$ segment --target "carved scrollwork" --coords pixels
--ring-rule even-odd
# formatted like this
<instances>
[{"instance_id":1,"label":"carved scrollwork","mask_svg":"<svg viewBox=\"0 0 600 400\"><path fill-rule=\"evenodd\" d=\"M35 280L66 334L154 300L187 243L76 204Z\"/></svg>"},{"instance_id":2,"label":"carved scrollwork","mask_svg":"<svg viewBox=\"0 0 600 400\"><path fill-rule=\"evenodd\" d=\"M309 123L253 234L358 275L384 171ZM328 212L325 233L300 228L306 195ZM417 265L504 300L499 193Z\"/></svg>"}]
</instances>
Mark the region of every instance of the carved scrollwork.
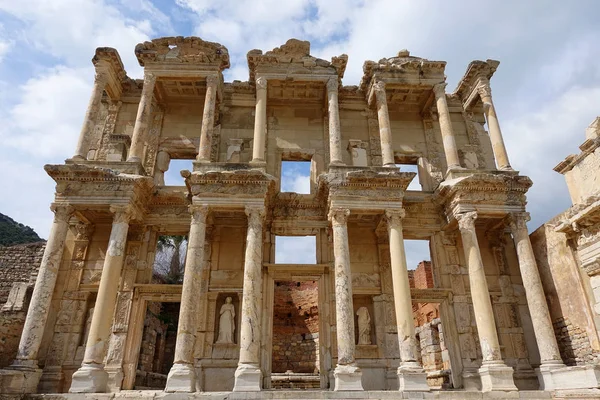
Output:
<instances>
[{"instance_id":1,"label":"carved scrollwork","mask_svg":"<svg viewBox=\"0 0 600 400\"><path fill-rule=\"evenodd\" d=\"M491 98L492 93L491 91L491 87L488 79L480 78L477 84L476 89L478 93L481 97L482 99L487 98L485 97Z\"/></svg>"},{"instance_id":2,"label":"carved scrollwork","mask_svg":"<svg viewBox=\"0 0 600 400\"><path fill-rule=\"evenodd\" d=\"M54 222L68 222L72 215L75 210L71 205L59 204L53 203L50 207L51 211L55 214L54 218Z\"/></svg>"},{"instance_id":3,"label":"carved scrollwork","mask_svg":"<svg viewBox=\"0 0 600 400\"><path fill-rule=\"evenodd\" d=\"M347 223L347 220L350 214L350 210L346 208L332 208L329 212L328 217L331 221L333 226L334 225L339 225L337 226L344 225L344 227Z\"/></svg>"},{"instance_id":4,"label":"carved scrollwork","mask_svg":"<svg viewBox=\"0 0 600 400\"><path fill-rule=\"evenodd\" d=\"M459 227L461 231L475 231L475 221L477 217L477 213L474 211L464 213L460 213L456 215L456 220L458 221Z\"/></svg>"},{"instance_id":5,"label":"carved scrollwork","mask_svg":"<svg viewBox=\"0 0 600 400\"><path fill-rule=\"evenodd\" d=\"M125 223L129 223L129 222L134 216L134 211L130 205L111 205L110 208L111 213L113 213L113 224Z\"/></svg>"},{"instance_id":6,"label":"carved scrollwork","mask_svg":"<svg viewBox=\"0 0 600 400\"><path fill-rule=\"evenodd\" d=\"M89 241L94 230L94 225L85 223L83 222L78 222L74 227L76 232L76 236L75 240L82 241Z\"/></svg>"},{"instance_id":7,"label":"carved scrollwork","mask_svg":"<svg viewBox=\"0 0 600 400\"><path fill-rule=\"evenodd\" d=\"M256 79L256 89L259 90L266 90L267 88L267 79L261 76Z\"/></svg>"},{"instance_id":8,"label":"carved scrollwork","mask_svg":"<svg viewBox=\"0 0 600 400\"><path fill-rule=\"evenodd\" d=\"M385 212L385 216L388 227L388 229L393 228L401 229L402 225L402 220L405 216L405 210L403 209L399 209L397 210L386 210Z\"/></svg>"}]
</instances>

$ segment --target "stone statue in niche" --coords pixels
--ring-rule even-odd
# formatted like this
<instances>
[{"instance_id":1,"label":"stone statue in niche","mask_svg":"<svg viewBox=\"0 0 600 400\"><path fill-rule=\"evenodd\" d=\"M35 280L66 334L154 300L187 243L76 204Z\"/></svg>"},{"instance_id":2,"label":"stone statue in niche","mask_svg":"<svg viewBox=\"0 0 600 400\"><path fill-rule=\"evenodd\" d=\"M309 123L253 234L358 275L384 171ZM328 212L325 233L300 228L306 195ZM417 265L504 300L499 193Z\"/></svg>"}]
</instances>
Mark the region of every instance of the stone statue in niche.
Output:
<instances>
[{"instance_id":1,"label":"stone statue in niche","mask_svg":"<svg viewBox=\"0 0 600 400\"><path fill-rule=\"evenodd\" d=\"M371 318L368 309L365 307L361 307L357 310L358 322L358 345L371 345Z\"/></svg>"},{"instance_id":2,"label":"stone statue in niche","mask_svg":"<svg viewBox=\"0 0 600 400\"><path fill-rule=\"evenodd\" d=\"M218 339L217 339L216 343L223 343L234 344L235 316L235 309L232 303L232 297L227 297L224 304L222 305L220 310L219 329Z\"/></svg>"}]
</instances>

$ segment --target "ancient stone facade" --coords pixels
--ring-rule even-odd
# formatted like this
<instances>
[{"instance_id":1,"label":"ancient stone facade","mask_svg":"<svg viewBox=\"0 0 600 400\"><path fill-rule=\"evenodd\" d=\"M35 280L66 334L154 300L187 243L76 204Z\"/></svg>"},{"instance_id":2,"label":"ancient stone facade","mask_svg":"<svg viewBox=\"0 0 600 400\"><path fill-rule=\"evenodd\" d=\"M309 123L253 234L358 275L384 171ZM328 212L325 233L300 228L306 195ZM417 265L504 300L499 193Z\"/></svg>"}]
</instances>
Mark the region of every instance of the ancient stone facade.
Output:
<instances>
[{"instance_id":1,"label":"ancient stone facade","mask_svg":"<svg viewBox=\"0 0 600 400\"><path fill-rule=\"evenodd\" d=\"M445 62L415 57L405 50L389 58L365 62L359 86L342 86L347 55L334 56L329 61L310 56L310 43L292 39L272 51L251 50L248 54L249 81L224 82L222 71L230 66L226 47L194 37L170 37L138 44L134 51L144 71L143 81L128 78L116 50L98 47L93 61L97 74L75 154L63 164L44 167L57 184L53 210L55 217L41 264L16 359L0 373L2 391L13 393L56 392L99 393L133 389L140 366L149 363L141 349L148 303L180 303L173 360L163 389L167 392L256 391L273 388L275 342L273 338L276 282L314 282L318 295L318 355L315 368L320 389L339 391L388 390L430 392L419 346L437 344L419 335L413 316L413 303L438 303L445 346L442 367L450 372L442 387L490 392L561 388L560 375L579 373L563 364L526 227L526 193L532 182L510 167L489 83L499 63L493 60L471 62L454 92L446 93ZM152 283L152 269L159 235L188 235L183 284ZM411 289L403 239L429 240L433 287ZM306 266L275 263L275 236L315 236L317 262ZM311 164L310 194L280 192L282 161L307 161ZM193 159L193 171L183 170L179 186L165 186L164 174L174 159ZM415 173L401 171L396 164L416 164L422 191L406 190Z\"/></svg>"}]
</instances>

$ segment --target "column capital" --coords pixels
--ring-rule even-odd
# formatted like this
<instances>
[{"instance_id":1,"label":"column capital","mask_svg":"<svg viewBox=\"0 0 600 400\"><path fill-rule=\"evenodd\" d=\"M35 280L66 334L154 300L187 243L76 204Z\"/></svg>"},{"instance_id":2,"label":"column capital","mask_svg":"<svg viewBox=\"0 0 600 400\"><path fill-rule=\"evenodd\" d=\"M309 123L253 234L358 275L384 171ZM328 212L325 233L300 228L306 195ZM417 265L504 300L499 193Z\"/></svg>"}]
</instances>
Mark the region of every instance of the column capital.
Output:
<instances>
[{"instance_id":1,"label":"column capital","mask_svg":"<svg viewBox=\"0 0 600 400\"><path fill-rule=\"evenodd\" d=\"M198 205L200 204L194 204L187 207L190 213L192 218L191 222L192 224L205 222L210 211L209 206L204 204Z\"/></svg>"},{"instance_id":2,"label":"column capital","mask_svg":"<svg viewBox=\"0 0 600 400\"><path fill-rule=\"evenodd\" d=\"M94 84L103 86L103 87L107 85L109 78L109 73L106 69L102 68L96 68L95 71L94 80Z\"/></svg>"},{"instance_id":3,"label":"column capital","mask_svg":"<svg viewBox=\"0 0 600 400\"><path fill-rule=\"evenodd\" d=\"M52 203L50 207L51 211L55 214L54 218L54 222L68 222L75 210L73 206L66 204Z\"/></svg>"},{"instance_id":4,"label":"column capital","mask_svg":"<svg viewBox=\"0 0 600 400\"><path fill-rule=\"evenodd\" d=\"M219 81L219 79L218 75L214 74L210 75L209 75L206 77L207 87L217 88L216 87Z\"/></svg>"},{"instance_id":5,"label":"column capital","mask_svg":"<svg viewBox=\"0 0 600 400\"><path fill-rule=\"evenodd\" d=\"M527 222L531 219L529 212L521 212L517 213L511 213L509 216L509 225L513 233L522 230L527 230Z\"/></svg>"},{"instance_id":6,"label":"column capital","mask_svg":"<svg viewBox=\"0 0 600 400\"><path fill-rule=\"evenodd\" d=\"M134 216L134 211L131 205L110 205L110 212L113 213L113 223L128 223Z\"/></svg>"},{"instance_id":7,"label":"column capital","mask_svg":"<svg viewBox=\"0 0 600 400\"><path fill-rule=\"evenodd\" d=\"M377 81L372 85L372 89L375 96L378 104L381 103L386 102L386 95L385 86L386 86L384 81Z\"/></svg>"},{"instance_id":8,"label":"column capital","mask_svg":"<svg viewBox=\"0 0 600 400\"><path fill-rule=\"evenodd\" d=\"M334 226L337 225L346 225L348 217L350 214L350 209L346 208L337 207L330 209L330 210L328 214L328 218Z\"/></svg>"},{"instance_id":9,"label":"column capital","mask_svg":"<svg viewBox=\"0 0 600 400\"><path fill-rule=\"evenodd\" d=\"M468 212L456 214L455 217L459 225L459 229L462 231L475 231L475 221L477 217L477 212L473 211Z\"/></svg>"},{"instance_id":10,"label":"column capital","mask_svg":"<svg viewBox=\"0 0 600 400\"><path fill-rule=\"evenodd\" d=\"M445 82L441 82L443 83L439 83L433 86L433 90L436 97L437 98L444 96L445 96L446 92L445 90L447 86L447 83Z\"/></svg>"},{"instance_id":11,"label":"column capital","mask_svg":"<svg viewBox=\"0 0 600 400\"><path fill-rule=\"evenodd\" d=\"M152 73L153 72L144 71L144 85L149 84L150 84L154 85L156 81L157 77L156 74Z\"/></svg>"},{"instance_id":12,"label":"column capital","mask_svg":"<svg viewBox=\"0 0 600 400\"><path fill-rule=\"evenodd\" d=\"M262 222L265 215L265 206L245 206L245 212L248 217L248 221L249 227L251 226L257 228L262 226Z\"/></svg>"},{"instance_id":13,"label":"column capital","mask_svg":"<svg viewBox=\"0 0 600 400\"><path fill-rule=\"evenodd\" d=\"M385 210L385 218L388 226L388 230L390 228L396 228L401 227L402 221L402 220L405 216L405 210L403 209L388 209L390 210Z\"/></svg>"},{"instance_id":14,"label":"column capital","mask_svg":"<svg viewBox=\"0 0 600 400\"><path fill-rule=\"evenodd\" d=\"M477 82L476 90L482 98L487 97L491 97L492 93L490 83L488 79L486 78L480 77Z\"/></svg>"},{"instance_id":15,"label":"column capital","mask_svg":"<svg viewBox=\"0 0 600 400\"><path fill-rule=\"evenodd\" d=\"M255 81L256 85L256 90L266 90L267 88L267 80L265 77L261 76L259 77L257 77Z\"/></svg>"},{"instance_id":16,"label":"column capital","mask_svg":"<svg viewBox=\"0 0 600 400\"><path fill-rule=\"evenodd\" d=\"M338 78L337 76L333 76L329 78L326 84L327 90L329 92L337 92L339 88L339 83Z\"/></svg>"}]
</instances>

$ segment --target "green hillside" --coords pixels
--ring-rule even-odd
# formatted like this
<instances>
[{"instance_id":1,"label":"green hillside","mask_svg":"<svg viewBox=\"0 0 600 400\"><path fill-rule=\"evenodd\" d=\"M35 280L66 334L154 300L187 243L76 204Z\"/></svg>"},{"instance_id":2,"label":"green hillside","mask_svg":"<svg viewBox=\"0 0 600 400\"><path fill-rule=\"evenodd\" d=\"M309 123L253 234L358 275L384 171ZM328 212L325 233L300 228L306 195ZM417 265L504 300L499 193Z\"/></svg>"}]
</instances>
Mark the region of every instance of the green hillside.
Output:
<instances>
[{"instance_id":1,"label":"green hillside","mask_svg":"<svg viewBox=\"0 0 600 400\"><path fill-rule=\"evenodd\" d=\"M9 246L19 244L37 242L42 240L33 229L15 221L11 218L0 213L0 246Z\"/></svg>"}]
</instances>

